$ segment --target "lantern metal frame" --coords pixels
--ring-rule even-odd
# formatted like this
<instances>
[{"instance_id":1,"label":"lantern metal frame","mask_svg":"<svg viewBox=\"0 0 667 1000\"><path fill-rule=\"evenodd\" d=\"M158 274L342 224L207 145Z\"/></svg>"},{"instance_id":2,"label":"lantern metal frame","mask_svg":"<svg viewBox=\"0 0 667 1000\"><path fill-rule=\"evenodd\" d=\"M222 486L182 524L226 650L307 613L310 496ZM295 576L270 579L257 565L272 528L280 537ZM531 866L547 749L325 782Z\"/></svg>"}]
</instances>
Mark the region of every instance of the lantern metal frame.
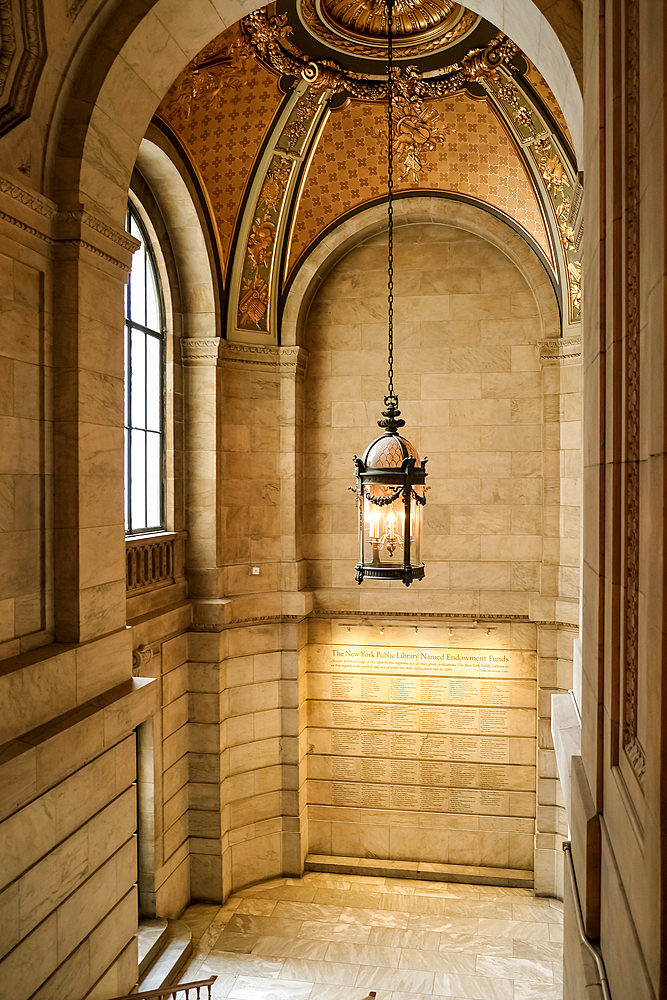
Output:
<instances>
[{"instance_id":1,"label":"lantern metal frame","mask_svg":"<svg viewBox=\"0 0 667 1000\"><path fill-rule=\"evenodd\" d=\"M415 524L420 513L417 508L423 507L426 502L425 496L418 492L414 487L425 487L427 457L419 464L416 456L410 453L408 443L397 432L404 424L394 400L386 396L387 409L384 413L385 420L378 420L378 426L386 428L385 433L374 440L367 448L362 459L354 457L357 484L359 560L355 568L355 579L359 585L366 578L392 580L401 580L407 587L415 580L420 580L426 575L423 562L412 563L413 550L413 509L415 513ZM402 564L382 562L380 555L381 544L367 538L364 524L366 503L382 508L391 505L402 499L404 510L402 533L397 534L395 547L401 547L403 554ZM404 456L401 466L377 467L367 465L366 460L378 443L386 438L393 439L399 446ZM368 488L375 486L384 487L383 494L374 499ZM365 559L364 547L369 541L372 549L372 559Z\"/></svg>"},{"instance_id":2,"label":"lantern metal frame","mask_svg":"<svg viewBox=\"0 0 667 1000\"><path fill-rule=\"evenodd\" d=\"M355 577L359 585L366 578L390 580L401 580L407 587L415 580L421 580L425 574L423 562L419 559L416 565L412 565L413 547L413 520L421 551L420 507L425 504L426 458L419 464L410 444L397 432L406 422L400 418L399 401L393 386L393 115L394 89L393 40L393 14L394 0L387 0L387 27L388 49L387 72L387 115L388 137L387 158L388 180L388 392L384 399L383 419L376 421L386 432L370 443L362 459L354 457L357 482L356 488L358 512L359 560L355 568ZM376 505L379 511L403 498L402 536L396 532L396 517L392 518L390 530L381 536L372 536L369 527L368 538L364 527L366 504ZM394 439L403 458L400 466L370 467L367 462L375 446L387 438ZM403 553L402 564L380 559L380 550L387 548L391 560L397 548L401 548ZM370 542L372 558L365 558L365 547ZM372 487L381 488L377 493L372 493ZM422 487L421 493L414 487Z\"/></svg>"}]
</instances>

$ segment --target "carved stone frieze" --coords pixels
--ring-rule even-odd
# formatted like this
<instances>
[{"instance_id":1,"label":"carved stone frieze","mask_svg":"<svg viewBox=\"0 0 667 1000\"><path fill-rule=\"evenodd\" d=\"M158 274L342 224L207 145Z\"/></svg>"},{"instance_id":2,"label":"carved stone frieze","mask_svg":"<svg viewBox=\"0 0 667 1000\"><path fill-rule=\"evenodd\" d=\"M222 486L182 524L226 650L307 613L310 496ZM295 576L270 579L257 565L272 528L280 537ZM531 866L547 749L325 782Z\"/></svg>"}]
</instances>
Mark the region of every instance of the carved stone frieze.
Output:
<instances>
[{"instance_id":1,"label":"carved stone frieze","mask_svg":"<svg viewBox=\"0 0 667 1000\"><path fill-rule=\"evenodd\" d=\"M129 271L130 265L126 262L112 256L93 244L80 238L49 240L61 248L74 248L77 250L84 250L92 254L125 272Z\"/></svg>"},{"instance_id":2,"label":"carved stone frieze","mask_svg":"<svg viewBox=\"0 0 667 1000\"><path fill-rule=\"evenodd\" d=\"M46 45L40 0L0 0L0 136L5 134L29 116L35 93L46 59Z\"/></svg>"},{"instance_id":3,"label":"carved stone frieze","mask_svg":"<svg viewBox=\"0 0 667 1000\"><path fill-rule=\"evenodd\" d=\"M0 193L7 195L16 201L42 216L46 219L51 219L55 217L57 213L57 209L50 203L35 192L26 190L16 184L8 179L4 177L0 179Z\"/></svg>"},{"instance_id":4,"label":"carved stone frieze","mask_svg":"<svg viewBox=\"0 0 667 1000\"><path fill-rule=\"evenodd\" d=\"M223 342L220 352L221 361L230 364L249 365L267 370L285 372L303 375L306 371L309 352L304 348L296 346L288 346L284 347L251 345Z\"/></svg>"}]
</instances>

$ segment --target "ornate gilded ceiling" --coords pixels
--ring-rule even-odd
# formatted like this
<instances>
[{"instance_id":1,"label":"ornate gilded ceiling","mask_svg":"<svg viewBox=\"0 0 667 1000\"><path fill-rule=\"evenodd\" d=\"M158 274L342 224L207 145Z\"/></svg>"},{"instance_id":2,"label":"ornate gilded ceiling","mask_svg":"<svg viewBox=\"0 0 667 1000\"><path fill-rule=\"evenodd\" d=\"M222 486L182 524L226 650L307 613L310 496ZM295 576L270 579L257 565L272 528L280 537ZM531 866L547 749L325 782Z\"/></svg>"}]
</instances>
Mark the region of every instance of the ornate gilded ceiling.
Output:
<instances>
[{"instance_id":1,"label":"ornate gilded ceiling","mask_svg":"<svg viewBox=\"0 0 667 1000\"><path fill-rule=\"evenodd\" d=\"M435 119L425 123L414 121L404 124L409 140L399 141L403 132L399 118L396 191L456 191L494 206L515 220L534 238L550 261L552 257L549 239L531 181L516 149L502 124L488 103L461 95L429 104ZM337 216L385 194L387 181L383 145L376 137L386 135L386 108L378 103L368 106L353 102L341 112L331 114L314 155L301 199L291 243L289 265L291 269L308 246ZM436 130L438 135L434 142L429 141ZM414 148L418 150L419 162L415 160ZM338 150L338 157L331 156L331 150Z\"/></svg>"},{"instance_id":2,"label":"ornate gilded ceiling","mask_svg":"<svg viewBox=\"0 0 667 1000\"><path fill-rule=\"evenodd\" d=\"M386 61L387 31L387 6L379 0L297 0L294 10L299 21L313 37L341 53ZM442 50L467 37L480 21L479 16L451 0L397 0L394 6L393 27L395 51L398 58L413 58Z\"/></svg>"},{"instance_id":3,"label":"ornate gilded ceiling","mask_svg":"<svg viewBox=\"0 0 667 1000\"><path fill-rule=\"evenodd\" d=\"M228 336L277 337L282 289L304 252L338 219L386 195L386 0L282 0L253 13L207 46L175 82L159 109L198 175L218 232L228 303ZM542 77L504 34L453 0L396 0L400 57L395 70L394 124L397 192L456 193L479 200L514 221L542 251L563 294L570 321L577 321L580 301L580 189L561 113Z\"/></svg>"}]
</instances>

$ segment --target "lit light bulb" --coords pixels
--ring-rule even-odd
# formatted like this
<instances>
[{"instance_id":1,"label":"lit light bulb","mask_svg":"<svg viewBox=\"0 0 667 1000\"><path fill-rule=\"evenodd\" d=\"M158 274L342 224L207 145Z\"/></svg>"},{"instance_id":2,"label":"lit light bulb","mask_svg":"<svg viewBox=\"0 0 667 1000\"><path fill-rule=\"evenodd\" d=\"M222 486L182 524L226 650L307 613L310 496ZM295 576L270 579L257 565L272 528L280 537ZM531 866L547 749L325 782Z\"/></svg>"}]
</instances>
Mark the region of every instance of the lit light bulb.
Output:
<instances>
[{"instance_id":1,"label":"lit light bulb","mask_svg":"<svg viewBox=\"0 0 667 1000\"><path fill-rule=\"evenodd\" d=\"M490 635L490 628L487 628L485 633L488 638Z\"/></svg>"},{"instance_id":2,"label":"lit light bulb","mask_svg":"<svg viewBox=\"0 0 667 1000\"><path fill-rule=\"evenodd\" d=\"M448 635L451 637L453 634L453 630L451 626L450 626L448 631Z\"/></svg>"},{"instance_id":3,"label":"lit light bulb","mask_svg":"<svg viewBox=\"0 0 667 1000\"><path fill-rule=\"evenodd\" d=\"M349 634L351 633L351 629L350 626L347 626L347 633Z\"/></svg>"},{"instance_id":4,"label":"lit light bulb","mask_svg":"<svg viewBox=\"0 0 667 1000\"><path fill-rule=\"evenodd\" d=\"M418 633L418 627L416 626L415 625L414 630L415 635L419 634Z\"/></svg>"},{"instance_id":5,"label":"lit light bulb","mask_svg":"<svg viewBox=\"0 0 667 1000\"><path fill-rule=\"evenodd\" d=\"M380 634L384 634L385 628L384 630L384 626L381 626L380 629Z\"/></svg>"}]
</instances>

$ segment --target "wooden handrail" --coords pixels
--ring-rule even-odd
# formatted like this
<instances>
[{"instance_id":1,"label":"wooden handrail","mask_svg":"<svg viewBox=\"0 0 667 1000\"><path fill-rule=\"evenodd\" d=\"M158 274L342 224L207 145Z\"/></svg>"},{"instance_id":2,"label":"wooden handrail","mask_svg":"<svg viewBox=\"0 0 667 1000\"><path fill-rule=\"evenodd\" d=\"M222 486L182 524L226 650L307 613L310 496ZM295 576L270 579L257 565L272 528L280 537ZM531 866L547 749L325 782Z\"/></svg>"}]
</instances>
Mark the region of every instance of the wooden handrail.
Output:
<instances>
[{"instance_id":1,"label":"wooden handrail","mask_svg":"<svg viewBox=\"0 0 667 1000\"><path fill-rule=\"evenodd\" d=\"M186 1000L199 1000L203 997L207 1000L211 999L211 987L218 977L214 975L207 980L197 981L169 986L165 986L159 989L145 992L131 994L121 997L113 998L113 1000L167 1000L171 998L177 1000L178 994L184 993ZM207 995L200 993L203 987L208 987ZM191 999L190 991L196 990Z\"/></svg>"}]
</instances>

